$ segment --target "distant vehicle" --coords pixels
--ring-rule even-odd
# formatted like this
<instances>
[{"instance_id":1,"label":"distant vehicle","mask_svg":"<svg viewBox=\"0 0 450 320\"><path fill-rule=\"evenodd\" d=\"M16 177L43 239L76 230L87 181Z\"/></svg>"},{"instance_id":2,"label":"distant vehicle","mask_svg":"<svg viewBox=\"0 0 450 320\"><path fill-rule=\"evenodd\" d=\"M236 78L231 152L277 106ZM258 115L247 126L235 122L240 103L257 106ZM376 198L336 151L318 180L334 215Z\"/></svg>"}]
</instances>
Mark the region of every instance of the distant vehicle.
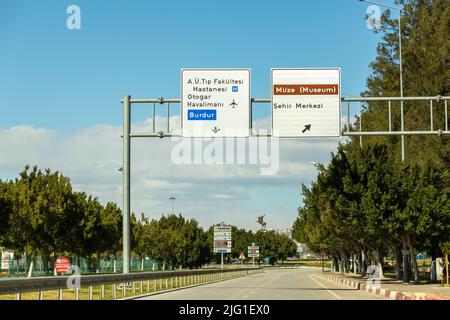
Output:
<instances>
[{"instance_id":1,"label":"distant vehicle","mask_svg":"<svg viewBox=\"0 0 450 320\"><path fill-rule=\"evenodd\" d=\"M294 257L289 257L285 260L290 261L295 261L300 260L298 258Z\"/></svg>"}]
</instances>

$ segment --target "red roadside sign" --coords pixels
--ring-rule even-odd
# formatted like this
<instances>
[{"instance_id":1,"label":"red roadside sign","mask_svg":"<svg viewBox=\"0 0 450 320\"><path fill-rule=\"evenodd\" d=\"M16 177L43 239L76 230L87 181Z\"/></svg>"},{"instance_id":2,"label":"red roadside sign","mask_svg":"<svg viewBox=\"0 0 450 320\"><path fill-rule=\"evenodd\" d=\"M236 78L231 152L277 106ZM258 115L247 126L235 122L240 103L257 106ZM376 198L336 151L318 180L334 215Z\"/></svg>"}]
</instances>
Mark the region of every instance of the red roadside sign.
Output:
<instances>
[{"instance_id":1,"label":"red roadside sign","mask_svg":"<svg viewBox=\"0 0 450 320\"><path fill-rule=\"evenodd\" d=\"M65 257L59 257L61 258L57 258L54 264L55 268L58 273L65 273L70 270L71 264L71 263L69 259Z\"/></svg>"}]
</instances>

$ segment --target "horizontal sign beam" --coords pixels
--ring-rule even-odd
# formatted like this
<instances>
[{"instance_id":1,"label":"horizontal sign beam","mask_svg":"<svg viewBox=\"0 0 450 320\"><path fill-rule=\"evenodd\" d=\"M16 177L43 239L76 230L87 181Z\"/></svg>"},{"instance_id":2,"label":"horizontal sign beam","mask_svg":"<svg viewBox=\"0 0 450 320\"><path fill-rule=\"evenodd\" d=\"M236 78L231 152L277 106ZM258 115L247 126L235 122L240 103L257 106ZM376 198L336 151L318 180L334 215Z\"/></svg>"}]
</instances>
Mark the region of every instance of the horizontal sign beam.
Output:
<instances>
[{"instance_id":1,"label":"horizontal sign beam","mask_svg":"<svg viewBox=\"0 0 450 320\"><path fill-rule=\"evenodd\" d=\"M427 97L366 97L342 97L340 102L363 102L386 101L428 101L432 100L437 101L446 100L450 100L450 96L431 96ZM172 98L168 99L164 98L131 98L130 103L138 104L159 103L157 104L174 103L181 103L181 98ZM251 98L251 103L271 103L273 99L269 98ZM120 101L123 103L123 100Z\"/></svg>"},{"instance_id":2,"label":"horizontal sign beam","mask_svg":"<svg viewBox=\"0 0 450 320\"><path fill-rule=\"evenodd\" d=\"M450 135L450 131L389 131L380 132L374 131L372 132L345 132L341 135L346 136L399 136L403 135L408 136L422 135L429 136L437 136Z\"/></svg>"}]
</instances>

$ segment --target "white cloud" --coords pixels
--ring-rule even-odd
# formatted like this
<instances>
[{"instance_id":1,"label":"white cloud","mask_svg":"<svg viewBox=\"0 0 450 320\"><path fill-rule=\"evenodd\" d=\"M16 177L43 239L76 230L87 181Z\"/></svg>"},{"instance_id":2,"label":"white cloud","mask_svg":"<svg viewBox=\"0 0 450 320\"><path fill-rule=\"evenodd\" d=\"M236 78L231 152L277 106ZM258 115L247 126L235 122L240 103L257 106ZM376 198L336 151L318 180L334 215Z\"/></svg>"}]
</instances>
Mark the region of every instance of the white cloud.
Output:
<instances>
[{"instance_id":1,"label":"white cloud","mask_svg":"<svg viewBox=\"0 0 450 320\"><path fill-rule=\"evenodd\" d=\"M309 183L316 175L315 167L309 161L327 163L331 152L335 151L338 140L280 140L280 170L276 176L261 176L259 165L173 165L170 157L172 148L178 142L167 139L134 139L132 143L132 210L138 213L144 211L150 218L158 218L161 214L170 212L171 206L168 198L172 195L176 196L175 210L188 217L195 218L205 227L222 219L242 227L254 229L257 215L261 212L265 212L270 228L291 227L296 213L296 209L300 204L300 182ZM70 177L75 189L91 193L103 202L112 201L122 204L122 174L118 170L122 165L122 151L121 126L99 125L77 131L67 137L51 130L29 126L17 126L0 132L0 178L7 179L16 177L26 164L57 170ZM153 131L149 120L133 124L133 132L146 133ZM256 128L267 128L269 123L268 119L256 120ZM179 117L171 117L171 128L179 127ZM166 122L161 118L157 118L157 128L164 128ZM271 193L263 191L266 187L276 191Z\"/></svg>"}]
</instances>

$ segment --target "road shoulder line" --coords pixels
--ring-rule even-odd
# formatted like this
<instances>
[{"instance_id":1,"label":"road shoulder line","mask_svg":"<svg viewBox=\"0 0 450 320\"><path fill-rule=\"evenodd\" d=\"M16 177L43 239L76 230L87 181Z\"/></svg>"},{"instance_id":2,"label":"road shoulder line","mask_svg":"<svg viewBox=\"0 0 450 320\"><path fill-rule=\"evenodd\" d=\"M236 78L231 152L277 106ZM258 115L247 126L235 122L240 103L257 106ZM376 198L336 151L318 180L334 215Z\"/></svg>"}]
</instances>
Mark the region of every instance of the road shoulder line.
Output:
<instances>
[{"instance_id":1,"label":"road shoulder line","mask_svg":"<svg viewBox=\"0 0 450 320\"><path fill-rule=\"evenodd\" d=\"M315 279L314 278L312 275L308 275L309 278L314 281L322 287L326 289L326 291L339 300L342 300L342 297L341 297L332 291L330 290L324 285L317 280Z\"/></svg>"}]
</instances>

